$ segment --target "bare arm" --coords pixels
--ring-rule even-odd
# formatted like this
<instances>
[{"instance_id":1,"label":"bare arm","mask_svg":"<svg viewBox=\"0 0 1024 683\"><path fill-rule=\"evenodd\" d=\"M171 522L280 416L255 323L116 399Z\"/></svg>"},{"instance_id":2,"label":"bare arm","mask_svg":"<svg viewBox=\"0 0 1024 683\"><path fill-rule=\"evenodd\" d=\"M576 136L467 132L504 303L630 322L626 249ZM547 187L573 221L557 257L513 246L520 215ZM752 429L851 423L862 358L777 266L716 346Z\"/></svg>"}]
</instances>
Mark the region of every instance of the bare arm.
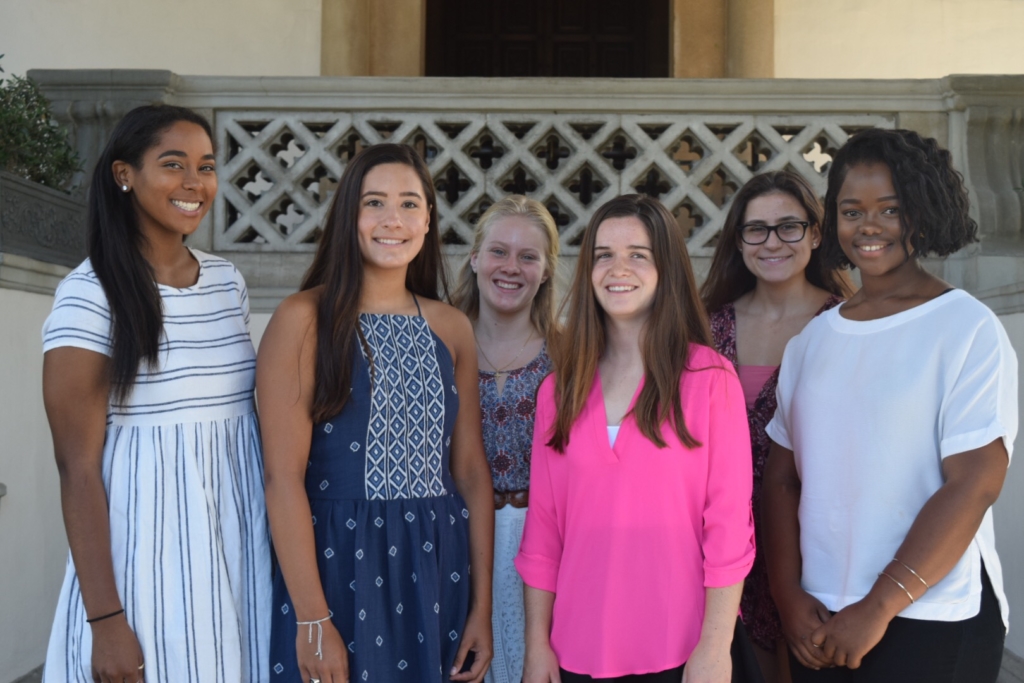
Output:
<instances>
[{"instance_id":1,"label":"bare arm","mask_svg":"<svg viewBox=\"0 0 1024 683\"><path fill-rule=\"evenodd\" d=\"M465 501L469 512L470 555L472 590L470 613L451 674L451 680L478 683L482 681L493 654L491 626L494 525L494 502L491 475L483 448L476 348L471 324L463 314L446 306L446 323L443 329L451 330L449 337L454 348L455 379L460 399L451 447L451 469L456 488ZM476 657L469 672L459 674L466 655L472 649Z\"/></svg>"},{"instance_id":2,"label":"bare arm","mask_svg":"<svg viewBox=\"0 0 1024 683\"><path fill-rule=\"evenodd\" d=\"M320 620L330 614L317 567L311 510L304 483L312 435L312 411L316 346L315 296L306 291L285 299L275 313L260 344L257 365L257 390L264 454L266 499L272 538L277 558L295 610L296 621ZM347 654L340 635L328 620L323 623L322 661L316 657L316 636L310 644L306 627L299 627L296 643L299 666L304 679L348 680Z\"/></svg>"},{"instance_id":3,"label":"bare arm","mask_svg":"<svg viewBox=\"0 0 1024 683\"><path fill-rule=\"evenodd\" d=\"M109 390L109 357L96 352L72 347L59 347L44 353L43 390L45 407L53 439L55 456L60 478L63 515L70 548L87 616L94 619L122 609L121 599L117 591L112 560L108 501L102 478L102 468ZM136 680L143 660L141 648L123 613L91 624L93 639L92 665L95 676L104 681Z\"/></svg>"},{"instance_id":4,"label":"bare arm","mask_svg":"<svg viewBox=\"0 0 1024 683\"><path fill-rule=\"evenodd\" d=\"M829 612L822 603L804 591L801 585L802 566L798 514L801 491L801 484L792 451L773 442L764 473L762 510L764 549L771 592L780 614L784 635L792 652L804 666L815 669L830 666L832 662L810 643L810 635L830 618Z\"/></svg>"},{"instance_id":5,"label":"bare arm","mask_svg":"<svg viewBox=\"0 0 1024 683\"><path fill-rule=\"evenodd\" d=\"M705 588L705 611L699 642L687 662L684 672L683 683L730 683L732 671L731 648L743 586L743 581L731 586L717 588L711 587Z\"/></svg>"},{"instance_id":6,"label":"bare arm","mask_svg":"<svg viewBox=\"0 0 1024 683\"><path fill-rule=\"evenodd\" d=\"M524 590L525 620L525 635L526 653L524 667L523 683L560 683L560 674L557 658L550 645L550 634L555 593L525 585Z\"/></svg>"},{"instance_id":7,"label":"bare arm","mask_svg":"<svg viewBox=\"0 0 1024 683\"><path fill-rule=\"evenodd\" d=\"M998 497L1006 475L1008 455L1001 438L983 447L945 458L941 463L945 482L921 509L896 555L904 563L915 570L925 582L932 586L948 574L964 554L977 533L985 514ZM890 578L880 575L866 597L837 613L830 621L815 632L811 639L839 666L858 668L864 655L878 643L890 621L911 603L907 593ZM895 560L882 569L905 586L916 600L926 592L925 584Z\"/></svg>"}]
</instances>

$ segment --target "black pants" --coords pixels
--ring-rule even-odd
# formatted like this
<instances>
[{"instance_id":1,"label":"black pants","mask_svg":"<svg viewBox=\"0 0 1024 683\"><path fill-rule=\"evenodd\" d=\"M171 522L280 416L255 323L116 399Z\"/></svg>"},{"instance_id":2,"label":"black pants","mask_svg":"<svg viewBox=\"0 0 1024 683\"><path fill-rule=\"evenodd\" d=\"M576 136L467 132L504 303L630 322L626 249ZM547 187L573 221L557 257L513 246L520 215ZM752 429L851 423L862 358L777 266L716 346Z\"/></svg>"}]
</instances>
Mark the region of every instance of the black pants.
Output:
<instances>
[{"instance_id":1,"label":"black pants","mask_svg":"<svg viewBox=\"0 0 1024 683\"><path fill-rule=\"evenodd\" d=\"M864 657L860 668L853 670L843 667L814 671L803 666L790 654L792 681L798 683L996 683L1003 653L1005 634L998 601L984 567L982 573L983 589L979 614L969 619L957 622L928 621L896 617L889 625L881 641Z\"/></svg>"},{"instance_id":2,"label":"black pants","mask_svg":"<svg viewBox=\"0 0 1024 683\"><path fill-rule=\"evenodd\" d=\"M685 664L676 668L661 672L644 674L627 675L619 677L595 679L588 675L569 672L564 669L560 669L562 683L589 683L593 682L606 683L680 683Z\"/></svg>"}]
</instances>

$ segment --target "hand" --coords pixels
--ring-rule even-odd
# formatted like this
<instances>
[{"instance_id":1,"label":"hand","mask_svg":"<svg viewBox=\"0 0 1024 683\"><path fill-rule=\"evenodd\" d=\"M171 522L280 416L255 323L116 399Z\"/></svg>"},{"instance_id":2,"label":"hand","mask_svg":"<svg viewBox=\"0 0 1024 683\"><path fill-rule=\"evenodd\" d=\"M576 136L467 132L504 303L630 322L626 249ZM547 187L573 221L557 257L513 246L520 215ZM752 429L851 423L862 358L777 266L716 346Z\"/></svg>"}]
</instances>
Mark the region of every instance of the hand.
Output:
<instances>
[{"instance_id":1,"label":"hand","mask_svg":"<svg viewBox=\"0 0 1024 683\"><path fill-rule=\"evenodd\" d=\"M882 638L890 621L878 606L862 600L850 605L836 613L827 623L820 626L810 635L810 641L815 645L837 666L845 666L851 669L859 668L863 658Z\"/></svg>"},{"instance_id":2,"label":"hand","mask_svg":"<svg viewBox=\"0 0 1024 683\"><path fill-rule=\"evenodd\" d=\"M123 614L90 624L92 631L92 675L94 683L106 683L139 682L144 681L143 654L137 638Z\"/></svg>"},{"instance_id":3,"label":"hand","mask_svg":"<svg viewBox=\"0 0 1024 683\"><path fill-rule=\"evenodd\" d=\"M454 681L466 681L472 683L481 683L488 668L493 655L493 649L491 617L489 610L482 610L473 608L470 612L466 622L462 639L449 678ZM469 671L460 673L467 655L471 650L474 654L474 660Z\"/></svg>"},{"instance_id":4,"label":"hand","mask_svg":"<svg viewBox=\"0 0 1024 683\"><path fill-rule=\"evenodd\" d=\"M548 641L541 644L535 644L527 643L524 664L522 683L561 683L560 672L557 657L551 648Z\"/></svg>"},{"instance_id":5,"label":"hand","mask_svg":"<svg viewBox=\"0 0 1024 683\"><path fill-rule=\"evenodd\" d=\"M821 649L813 646L810 637L818 628L830 620L831 616L825 606L818 600L798 587L785 596L785 599L777 603L784 636L793 654L803 666L816 670L833 666L832 660L824 655Z\"/></svg>"},{"instance_id":6,"label":"hand","mask_svg":"<svg viewBox=\"0 0 1024 683\"><path fill-rule=\"evenodd\" d=\"M297 658L303 682L316 679L324 683L349 683L349 671L346 646L340 634L329 619L322 623L322 637L320 642L322 659L316 655L317 650L318 630L316 625L312 626L312 643L309 636L309 626L299 626L296 641Z\"/></svg>"},{"instance_id":7,"label":"hand","mask_svg":"<svg viewBox=\"0 0 1024 683\"><path fill-rule=\"evenodd\" d=\"M685 666L682 679L683 683L730 683L732 679L732 664L730 646L716 646L708 645L702 639L693 651Z\"/></svg>"}]
</instances>

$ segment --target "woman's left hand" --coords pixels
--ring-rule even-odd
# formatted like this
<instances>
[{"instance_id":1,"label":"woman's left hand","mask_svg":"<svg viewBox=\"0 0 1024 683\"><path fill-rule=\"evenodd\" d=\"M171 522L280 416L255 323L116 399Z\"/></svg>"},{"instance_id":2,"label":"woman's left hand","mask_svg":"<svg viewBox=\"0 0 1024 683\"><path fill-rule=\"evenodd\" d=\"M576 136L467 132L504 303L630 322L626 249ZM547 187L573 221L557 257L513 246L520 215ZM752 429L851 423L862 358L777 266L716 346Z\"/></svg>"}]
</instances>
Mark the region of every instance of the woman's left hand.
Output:
<instances>
[{"instance_id":1,"label":"woman's left hand","mask_svg":"<svg viewBox=\"0 0 1024 683\"><path fill-rule=\"evenodd\" d=\"M732 663L730 649L730 644L720 645L710 645L701 640L693 651L684 668L682 683L730 683L732 675Z\"/></svg>"},{"instance_id":2,"label":"woman's left hand","mask_svg":"<svg viewBox=\"0 0 1024 683\"><path fill-rule=\"evenodd\" d=\"M881 607L871 604L866 599L851 604L838 612L811 634L810 639L813 646L821 648L825 656L831 660L835 666L845 666L851 669L859 668L863 658L882 638L890 621Z\"/></svg>"},{"instance_id":3,"label":"woman's left hand","mask_svg":"<svg viewBox=\"0 0 1024 683\"><path fill-rule=\"evenodd\" d=\"M493 655L492 627L490 611L473 608L468 616L458 652L451 671L450 680L455 681L463 681L471 683L481 683L488 668ZM469 651L473 652L474 657L470 671L460 673Z\"/></svg>"}]
</instances>

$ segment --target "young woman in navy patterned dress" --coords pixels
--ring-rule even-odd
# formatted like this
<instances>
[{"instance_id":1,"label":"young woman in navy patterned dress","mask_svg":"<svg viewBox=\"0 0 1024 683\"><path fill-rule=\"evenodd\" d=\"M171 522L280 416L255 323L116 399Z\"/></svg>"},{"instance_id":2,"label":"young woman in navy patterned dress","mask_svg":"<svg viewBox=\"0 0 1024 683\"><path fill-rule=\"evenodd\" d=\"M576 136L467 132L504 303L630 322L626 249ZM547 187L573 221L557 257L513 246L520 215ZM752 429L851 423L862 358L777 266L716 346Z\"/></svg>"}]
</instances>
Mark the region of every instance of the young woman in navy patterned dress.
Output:
<instances>
[{"instance_id":1,"label":"young woman in navy patterned dress","mask_svg":"<svg viewBox=\"0 0 1024 683\"><path fill-rule=\"evenodd\" d=\"M476 354L471 325L464 314L438 300L438 288L446 292L433 185L425 164L411 147L387 144L366 148L346 166L326 221L323 237L300 292L281 302L261 343L256 375L265 453L268 509L279 572L275 577L270 661L272 680L293 683L357 681L396 683L481 682L491 657L491 562L493 543L493 492L481 441Z\"/></svg>"},{"instance_id":2,"label":"young woman in navy patterned dress","mask_svg":"<svg viewBox=\"0 0 1024 683\"><path fill-rule=\"evenodd\" d=\"M51 635L43 678L48 683L136 682L250 683L268 681L270 564L259 435L253 398L255 357L248 330L248 299L242 277L230 262L184 247L182 238L194 232L215 198L217 181L209 124L190 110L167 106L143 106L128 113L116 128L95 169L89 195L89 258L61 282L44 329L44 394L61 481L62 503L71 553Z\"/></svg>"},{"instance_id":3,"label":"young woman in navy patterned dress","mask_svg":"<svg viewBox=\"0 0 1024 683\"><path fill-rule=\"evenodd\" d=\"M774 171L755 176L735 194L702 291L717 350L734 364L742 384L747 405L753 460L753 490L752 505L758 549L763 548L761 533L761 502L762 480L770 444L765 428L776 410L775 393L783 350L790 338L799 333L811 318L841 303L846 295L846 283L837 270L824 267L820 254L821 230L821 205L806 181L791 171ZM789 681L788 660L777 609L770 595L763 551L758 553L744 585L741 607L743 621L754 644L767 683Z\"/></svg>"},{"instance_id":4,"label":"young woman in navy patterned dress","mask_svg":"<svg viewBox=\"0 0 1024 683\"><path fill-rule=\"evenodd\" d=\"M479 379L485 448L495 491L495 545L493 601L494 658L487 676L488 683L519 683L522 678L525 649L525 622L522 581L513 563L522 537L528 501L529 473L537 388L552 367L545 346L555 326L554 281L559 244L554 218L540 202L515 194L493 204L478 220L471 255L462 269L454 302L473 322L478 345Z\"/></svg>"}]
</instances>

